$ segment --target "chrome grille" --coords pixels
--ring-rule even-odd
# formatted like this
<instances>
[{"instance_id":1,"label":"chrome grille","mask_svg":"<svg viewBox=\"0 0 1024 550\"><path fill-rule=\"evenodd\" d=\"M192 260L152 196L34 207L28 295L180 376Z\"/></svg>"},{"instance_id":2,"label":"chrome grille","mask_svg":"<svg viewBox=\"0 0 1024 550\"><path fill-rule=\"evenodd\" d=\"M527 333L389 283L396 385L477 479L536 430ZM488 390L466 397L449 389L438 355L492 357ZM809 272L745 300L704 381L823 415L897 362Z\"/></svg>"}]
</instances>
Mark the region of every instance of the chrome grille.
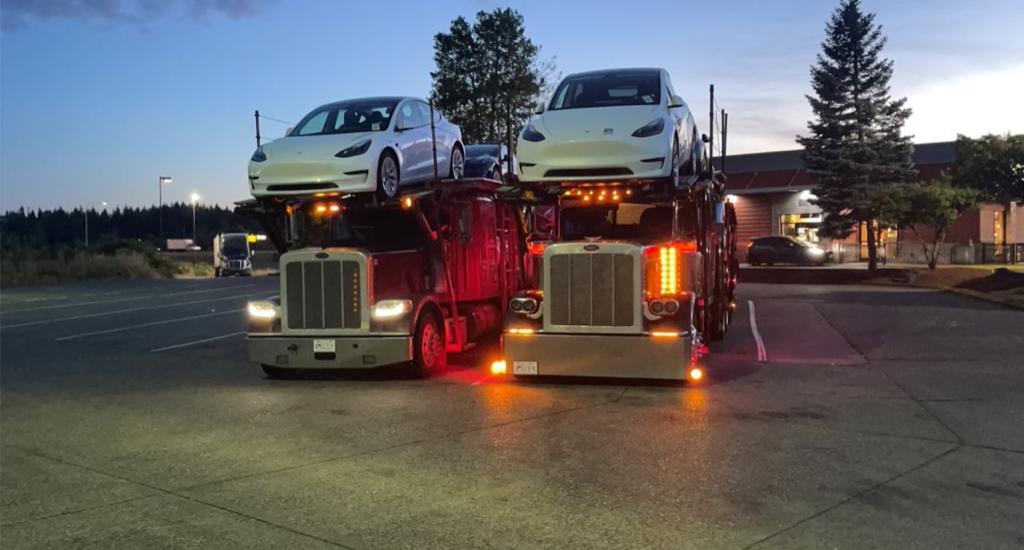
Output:
<instances>
[{"instance_id":1,"label":"chrome grille","mask_svg":"<svg viewBox=\"0 0 1024 550\"><path fill-rule=\"evenodd\" d=\"M553 325L603 327L633 327L636 310L634 278L634 258L630 254L601 252L597 253L572 253L550 255L545 261L549 263L545 299L548 303L549 316L546 322Z\"/></svg>"},{"instance_id":2,"label":"chrome grille","mask_svg":"<svg viewBox=\"0 0 1024 550\"><path fill-rule=\"evenodd\" d=\"M285 285L287 328L292 329L358 329L361 325L362 310L360 282L360 266L357 261L329 259L321 260L294 261L285 266Z\"/></svg>"}]
</instances>

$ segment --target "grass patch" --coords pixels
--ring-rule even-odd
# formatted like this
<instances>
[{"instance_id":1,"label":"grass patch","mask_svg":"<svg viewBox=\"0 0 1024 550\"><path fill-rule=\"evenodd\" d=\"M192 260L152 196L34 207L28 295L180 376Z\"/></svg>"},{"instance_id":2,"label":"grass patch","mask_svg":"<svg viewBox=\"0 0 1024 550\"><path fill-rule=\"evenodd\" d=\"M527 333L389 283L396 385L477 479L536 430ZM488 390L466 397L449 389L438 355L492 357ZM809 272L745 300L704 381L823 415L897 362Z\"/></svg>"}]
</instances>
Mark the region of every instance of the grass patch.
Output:
<instances>
[{"instance_id":1,"label":"grass patch","mask_svg":"<svg viewBox=\"0 0 1024 550\"><path fill-rule=\"evenodd\" d=\"M89 250L67 248L39 249L20 246L10 246L6 243L0 254L0 286L7 287L49 285L71 281L105 279L158 279L173 277L180 269L176 264L158 255L154 247L135 241L120 241L108 240Z\"/></svg>"}]
</instances>

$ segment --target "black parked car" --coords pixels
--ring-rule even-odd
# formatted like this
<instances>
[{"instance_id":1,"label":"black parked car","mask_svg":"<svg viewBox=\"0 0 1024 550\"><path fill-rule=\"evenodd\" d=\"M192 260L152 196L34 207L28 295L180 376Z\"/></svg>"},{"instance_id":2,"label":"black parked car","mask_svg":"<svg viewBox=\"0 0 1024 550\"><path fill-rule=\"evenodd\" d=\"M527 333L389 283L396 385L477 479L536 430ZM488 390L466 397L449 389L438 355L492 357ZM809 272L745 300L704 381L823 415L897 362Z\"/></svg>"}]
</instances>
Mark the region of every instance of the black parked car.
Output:
<instances>
[{"instance_id":1,"label":"black parked car","mask_svg":"<svg viewBox=\"0 0 1024 550\"><path fill-rule=\"evenodd\" d=\"M822 265L831 260L831 254L811 244L789 236L769 236L754 238L748 247L747 262L751 265L757 266L763 264L772 265L777 263L781 264Z\"/></svg>"},{"instance_id":2,"label":"black parked car","mask_svg":"<svg viewBox=\"0 0 1024 550\"><path fill-rule=\"evenodd\" d=\"M465 146L464 177L471 178L488 178L502 181L504 175L508 173L508 150L505 145L489 144L477 144ZM513 155L513 174L518 172L515 160Z\"/></svg>"}]
</instances>

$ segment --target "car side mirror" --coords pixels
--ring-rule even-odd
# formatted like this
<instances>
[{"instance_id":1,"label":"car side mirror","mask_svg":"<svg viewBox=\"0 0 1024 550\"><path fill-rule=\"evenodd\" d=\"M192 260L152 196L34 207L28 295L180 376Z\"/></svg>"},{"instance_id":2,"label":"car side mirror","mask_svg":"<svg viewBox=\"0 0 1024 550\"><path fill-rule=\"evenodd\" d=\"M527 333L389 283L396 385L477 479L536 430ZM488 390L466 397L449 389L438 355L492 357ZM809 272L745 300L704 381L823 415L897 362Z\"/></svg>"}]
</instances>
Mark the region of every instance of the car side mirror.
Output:
<instances>
[{"instance_id":1,"label":"car side mirror","mask_svg":"<svg viewBox=\"0 0 1024 550\"><path fill-rule=\"evenodd\" d=\"M538 101L536 105L535 112L535 114L540 114L544 113L546 109L546 105L544 101Z\"/></svg>"},{"instance_id":2,"label":"car side mirror","mask_svg":"<svg viewBox=\"0 0 1024 550\"><path fill-rule=\"evenodd\" d=\"M670 96L669 108L676 108L681 107L685 105L685 103L681 97L674 94Z\"/></svg>"},{"instance_id":3,"label":"car side mirror","mask_svg":"<svg viewBox=\"0 0 1024 550\"><path fill-rule=\"evenodd\" d=\"M289 136L293 130L295 128L293 127L288 127L285 131L284 135L287 136Z\"/></svg>"}]
</instances>

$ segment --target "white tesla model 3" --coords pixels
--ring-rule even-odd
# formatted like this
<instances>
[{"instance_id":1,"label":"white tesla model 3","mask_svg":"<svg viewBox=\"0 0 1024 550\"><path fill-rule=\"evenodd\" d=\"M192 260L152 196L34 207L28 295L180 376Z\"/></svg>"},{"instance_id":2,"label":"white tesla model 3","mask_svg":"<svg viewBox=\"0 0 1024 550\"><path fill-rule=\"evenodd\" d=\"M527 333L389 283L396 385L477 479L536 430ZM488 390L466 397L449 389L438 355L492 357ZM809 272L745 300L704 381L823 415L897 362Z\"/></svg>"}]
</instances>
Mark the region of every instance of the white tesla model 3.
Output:
<instances>
[{"instance_id":1,"label":"white tesla model 3","mask_svg":"<svg viewBox=\"0 0 1024 550\"><path fill-rule=\"evenodd\" d=\"M679 184L682 179L704 169L704 145L688 106L674 91L669 74L663 68L601 70L570 75L560 82L549 104L538 106L538 114L525 127L518 139L517 149L520 165L520 182L601 182L635 180L666 180Z\"/></svg>"},{"instance_id":2,"label":"white tesla model 3","mask_svg":"<svg viewBox=\"0 0 1024 550\"><path fill-rule=\"evenodd\" d=\"M321 106L311 112L283 137L264 144L253 153L248 166L251 191L254 197L340 192L346 193L375 191L383 197L395 197L400 186L432 179L434 175L434 165L429 106L424 100L410 97L378 97L342 101ZM459 127L446 119L434 109L434 133L436 139L438 178L462 178L465 157Z\"/></svg>"}]
</instances>

